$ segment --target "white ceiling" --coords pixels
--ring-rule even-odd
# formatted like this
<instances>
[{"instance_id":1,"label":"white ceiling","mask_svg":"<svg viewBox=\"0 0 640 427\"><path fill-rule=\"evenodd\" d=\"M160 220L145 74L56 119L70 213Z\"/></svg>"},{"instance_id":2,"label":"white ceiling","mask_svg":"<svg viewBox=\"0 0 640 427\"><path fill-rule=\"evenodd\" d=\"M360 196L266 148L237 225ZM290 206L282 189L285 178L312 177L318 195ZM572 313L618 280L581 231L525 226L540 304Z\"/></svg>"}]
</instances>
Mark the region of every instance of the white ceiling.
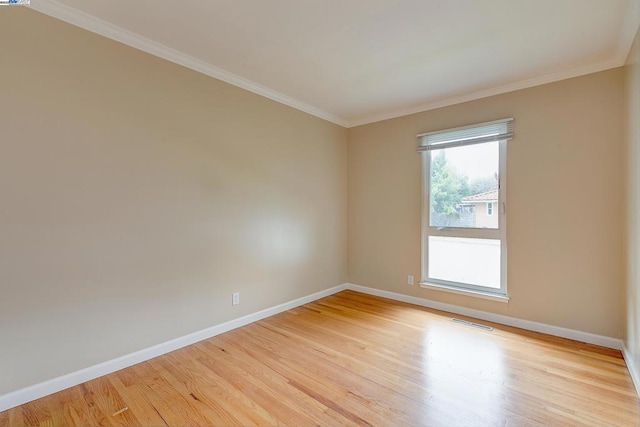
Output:
<instances>
[{"instance_id":1,"label":"white ceiling","mask_svg":"<svg viewBox=\"0 0 640 427\"><path fill-rule=\"evenodd\" d=\"M615 67L623 64L640 21L640 0L178 0L31 0L31 7L39 11L345 126L351 126L430 109Z\"/></svg>"}]
</instances>

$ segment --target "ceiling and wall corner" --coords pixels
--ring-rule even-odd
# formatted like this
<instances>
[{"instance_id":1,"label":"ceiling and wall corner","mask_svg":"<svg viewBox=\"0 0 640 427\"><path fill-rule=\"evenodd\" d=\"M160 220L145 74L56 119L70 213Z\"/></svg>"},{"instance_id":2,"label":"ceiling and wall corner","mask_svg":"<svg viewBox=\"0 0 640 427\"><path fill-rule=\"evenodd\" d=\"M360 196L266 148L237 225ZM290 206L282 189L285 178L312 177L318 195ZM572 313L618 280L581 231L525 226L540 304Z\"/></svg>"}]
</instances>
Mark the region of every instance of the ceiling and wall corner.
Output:
<instances>
[{"instance_id":1,"label":"ceiling and wall corner","mask_svg":"<svg viewBox=\"0 0 640 427\"><path fill-rule=\"evenodd\" d=\"M451 105L623 66L640 21L640 0L565 0L561 2L547 0L524 5L496 0L476 4L465 2L383 1L356 0L346 3L298 3L243 1L222 1L207 3L190 0L179 2L164 0L158 1L32 0L30 8L345 127L351 127Z\"/></svg>"},{"instance_id":2,"label":"ceiling and wall corner","mask_svg":"<svg viewBox=\"0 0 640 427\"><path fill-rule=\"evenodd\" d=\"M154 41L95 17L64 5L54 0L39 0L31 3L30 7L37 11L140 50L201 73L265 97L342 126L348 125L341 118L265 87L232 73Z\"/></svg>"}]
</instances>

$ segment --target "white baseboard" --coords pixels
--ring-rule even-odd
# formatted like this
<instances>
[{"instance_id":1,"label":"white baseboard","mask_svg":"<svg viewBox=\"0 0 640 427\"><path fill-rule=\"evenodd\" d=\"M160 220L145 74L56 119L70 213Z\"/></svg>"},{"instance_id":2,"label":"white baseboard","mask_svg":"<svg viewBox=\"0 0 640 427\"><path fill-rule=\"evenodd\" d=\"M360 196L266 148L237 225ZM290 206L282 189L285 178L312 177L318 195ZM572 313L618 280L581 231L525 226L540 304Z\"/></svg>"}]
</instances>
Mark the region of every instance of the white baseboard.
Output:
<instances>
[{"instance_id":1,"label":"white baseboard","mask_svg":"<svg viewBox=\"0 0 640 427\"><path fill-rule=\"evenodd\" d=\"M391 299L434 309L476 318L496 323L570 339L615 349L622 350L623 344L621 339L614 338L541 323L473 309L439 302L418 297L411 296L348 283L347 288L351 290Z\"/></svg>"},{"instance_id":2,"label":"white baseboard","mask_svg":"<svg viewBox=\"0 0 640 427\"><path fill-rule=\"evenodd\" d=\"M36 384L0 396L0 412L62 390L156 357L206 339L268 317L347 289L347 285L343 284L300 298L235 319L132 353Z\"/></svg>"},{"instance_id":3,"label":"white baseboard","mask_svg":"<svg viewBox=\"0 0 640 427\"><path fill-rule=\"evenodd\" d=\"M636 365L634 360L626 345L627 344L623 344L622 352L629 372L635 387L638 396L640 399L640 372L637 365Z\"/></svg>"},{"instance_id":4,"label":"white baseboard","mask_svg":"<svg viewBox=\"0 0 640 427\"><path fill-rule=\"evenodd\" d=\"M392 292L353 284L346 283L248 315L129 354L24 388L0 396L0 412L62 390L139 363L248 324L325 297L347 289L394 300L516 327L607 347L622 350L635 385L640 394L640 376L623 345L623 340L589 333L482 311Z\"/></svg>"},{"instance_id":5,"label":"white baseboard","mask_svg":"<svg viewBox=\"0 0 640 427\"><path fill-rule=\"evenodd\" d=\"M512 317L482 311L411 296L348 283L345 288L355 291L439 310L462 315L542 333L597 345L622 351L623 357L639 398L640 398L640 371L623 341L619 339L570 329Z\"/></svg>"}]
</instances>

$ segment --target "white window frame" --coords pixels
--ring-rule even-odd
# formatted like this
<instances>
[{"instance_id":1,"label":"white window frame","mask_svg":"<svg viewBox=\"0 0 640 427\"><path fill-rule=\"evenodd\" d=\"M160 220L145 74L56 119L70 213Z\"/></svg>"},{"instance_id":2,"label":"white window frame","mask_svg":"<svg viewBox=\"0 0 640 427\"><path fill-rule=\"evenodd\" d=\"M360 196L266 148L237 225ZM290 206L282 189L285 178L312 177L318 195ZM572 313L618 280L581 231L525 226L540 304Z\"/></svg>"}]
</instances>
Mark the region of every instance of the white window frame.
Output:
<instances>
[{"instance_id":1,"label":"white window frame","mask_svg":"<svg viewBox=\"0 0 640 427\"><path fill-rule=\"evenodd\" d=\"M507 141L513 137L511 133L509 138L499 141L498 199L497 204L494 208L494 213L497 207L498 223L498 229L482 228L442 227L434 227L430 225L430 183L431 151L418 148L422 153L423 169L422 234L422 252L421 256L422 272L420 287L441 290L475 296L508 303L507 288L507 228L506 205L507 183ZM500 289L464 283L453 282L429 277L428 266L429 236L459 237L492 239L500 241ZM471 128L498 122L510 122L514 119L502 120L461 127L456 129ZM428 134L418 135L419 138Z\"/></svg>"},{"instance_id":2,"label":"white window frame","mask_svg":"<svg viewBox=\"0 0 640 427\"><path fill-rule=\"evenodd\" d=\"M487 215L489 216L493 216L494 208L493 204L495 203L493 202L487 202Z\"/></svg>"}]
</instances>

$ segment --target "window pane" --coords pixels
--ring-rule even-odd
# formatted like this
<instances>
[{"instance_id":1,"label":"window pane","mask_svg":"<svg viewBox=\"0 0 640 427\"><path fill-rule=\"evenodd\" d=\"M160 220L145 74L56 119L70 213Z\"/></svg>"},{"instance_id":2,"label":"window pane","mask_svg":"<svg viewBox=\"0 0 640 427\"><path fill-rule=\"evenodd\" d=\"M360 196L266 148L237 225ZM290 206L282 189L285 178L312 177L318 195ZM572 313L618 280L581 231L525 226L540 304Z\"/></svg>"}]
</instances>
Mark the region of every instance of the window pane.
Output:
<instances>
[{"instance_id":1,"label":"window pane","mask_svg":"<svg viewBox=\"0 0 640 427\"><path fill-rule=\"evenodd\" d=\"M491 288L500 289L500 240L433 236L428 237L428 266L429 278L488 287Z\"/></svg>"},{"instance_id":2,"label":"window pane","mask_svg":"<svg viewBox=\"0 0 640 427\"><path fill-rule=\"evenodd\" d=\"M499 142L488 143L435 150L431 152L430 177L430 215L429 222L432 227L498 228L498 216L494 212L498 197Z\"/></svg>"}]
</instances>

